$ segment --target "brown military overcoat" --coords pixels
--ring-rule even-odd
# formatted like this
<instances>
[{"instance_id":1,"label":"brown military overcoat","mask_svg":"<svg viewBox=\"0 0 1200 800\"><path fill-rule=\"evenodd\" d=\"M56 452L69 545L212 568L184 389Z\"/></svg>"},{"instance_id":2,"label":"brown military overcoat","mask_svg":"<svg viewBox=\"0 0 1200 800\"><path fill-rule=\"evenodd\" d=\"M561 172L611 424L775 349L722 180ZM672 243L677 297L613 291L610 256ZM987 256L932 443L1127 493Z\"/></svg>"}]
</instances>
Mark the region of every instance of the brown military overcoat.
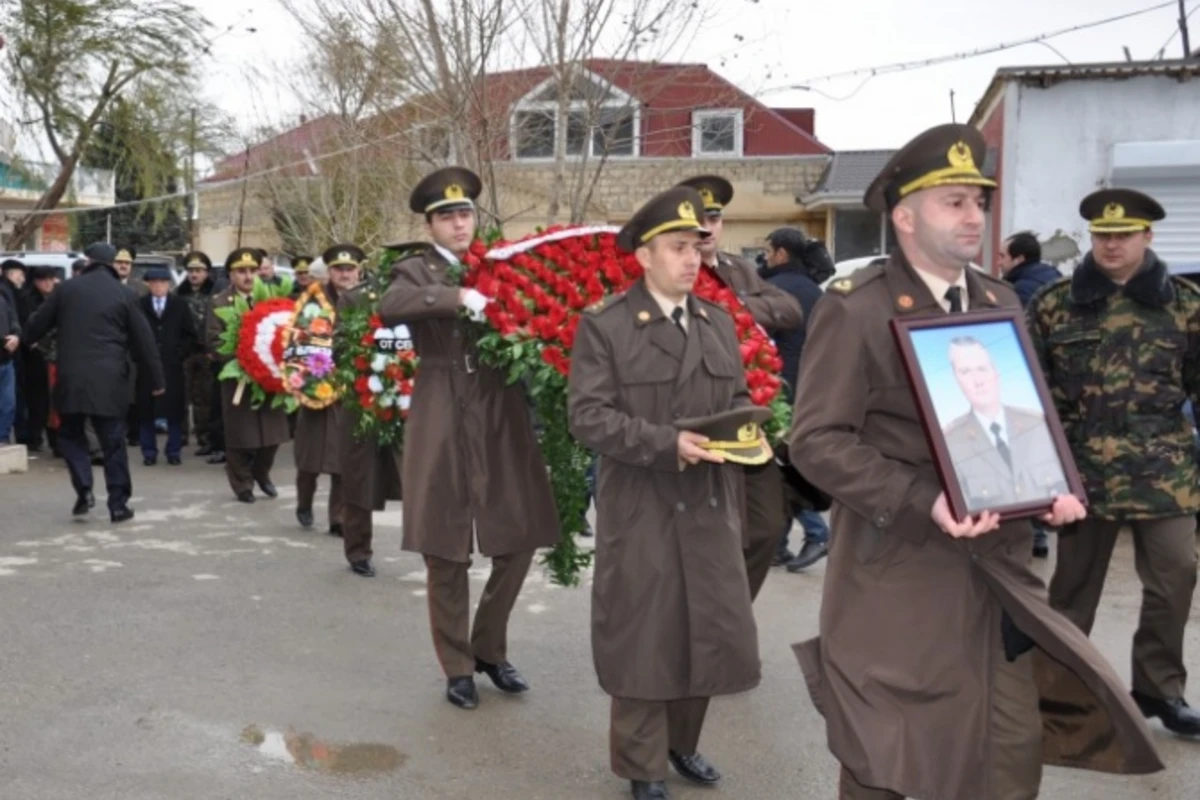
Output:
<instances>
[{"instance_id":1,"label":"brown military overcoat","mask_svg":"<svg viewBox=\"0 0 1200 800\"><path fill-rule=\"evenodd\" d=\"M761 278L753 264L743 258L729 253L719 252L717 256L716 272L726 284L730 286L757 322L768 330L789 330L800 326L803 322L803 311L797 299L787 292Z\"/></svg>"},{"instance_id":2,"label":"brown military overcoat","mask_svg":"<svg viewBox=\"0 0 1200 800\"><path fill-rule=\"evenodd\" d=\"M703 464L680 470L674 420L717 413L749 403L733 322L719 307L691 298L687 338L681 335L640 281L601 310L584 315L573 347L568 406L571 434L598 454L596 544L592 612L592 654L601 687L611 696L658 701L729 694L754 688L761 678L756 629L742 553L739 466Z\"/></svg>"},{"instance_id":3,"label":"brown military overcoat","mask_svg":"<svg viewBox=\"0 0 1200 800\"><path fill-rule=\"evenodd\" d=\"M546 468L532 426L532 408L520 386L507 385L506 374L479 363L469 327L459 317L459 287L453 285L447 273L448 263L431 245L423 245L393 267L392 281L381 302L380 315L385 325L408 324L420 363L405 433L402 473L407 499L403 507L403 549L458 562L470 561L473 527L481 554L490 557L525 552L555 544L560 539L557 514Z\"/></svg>"},{"instance_id":4,"label":"brown military overcoat","mask_svg":"<svg viewBox=\"0 0 1200 800\"><path fill-rule=\"evenodd\" d=\"M883 787L923 800L990 798L988 760L992 665L1003 611L1036 643L1033 655L1042 708L1044 760L1047 764L1141 774L1162 768L1145 724L1113 669L1074 625L1049 607L1044 585L1028 566L1032 532L1028 521L1011 522L979 538L955 540L936 527L929 514L941 487L888 321L897 316L945 313L899 251L887 264L860 270L847 280L835 282L818 304L808 332L790 442L791 458L807 477L834 497L831 551L826 571L819 637L795 646L815 704L825 717L830 750L863 784ZM1016 297L1002 282L968 269L968 310L1020 306Z\"/></svg>"},{"instance_id":5,"label":"brown military overcoat","mask_svg":"<svg viewBox=\"0 0 1200 800\"><path fill-rule=\"evenodd\" d=\"M221 399L227 449L253 449L286 443L289 438L287 416L282 410L265 407L257 411L251 409L251 393L248 386L243 392L240 403L235 406L233 402L237 384L234 380L221 381ZM230 286L213 296L207 324L206 341L208 352L216 353L225 324L215 313L215 309L232 305L235 292L234 287ZM223 361L229 361L228 357L220 357Z\"/></svg>"},{"instance_id":6,"label":"brown military overcoat","mask_svg":"<svg viewBox=\"0 0 1200 800\"><path fill-rule=\"evenodd\" d=\"M341 450L341 416L344 412L339 403L335 402L323 409L310 409L302 406L298 409L294 439L294 457L297 470L319 474L340 474L342 457ZM338 293L330 281L322 283L322 290L330 304L336 306L338 299Z\"/></svg>"},{"instance_id":7,"label":"brown military overcoat","mask_svg":"<svg viewBox=\"0 0 1200 800\"><path fill-rule=\"evenodd\" d=\"M362 509L384 510L387 500L402 500L400 476L400 451L393 447L380 445L372 439L356 437L357 415L348 408L341 405L338 409L338 436L343 499L347 503ZM363 284L342 294L337 303L339 320L343 309L366 302L367 285Z\"/></svg>"}]
</instances>

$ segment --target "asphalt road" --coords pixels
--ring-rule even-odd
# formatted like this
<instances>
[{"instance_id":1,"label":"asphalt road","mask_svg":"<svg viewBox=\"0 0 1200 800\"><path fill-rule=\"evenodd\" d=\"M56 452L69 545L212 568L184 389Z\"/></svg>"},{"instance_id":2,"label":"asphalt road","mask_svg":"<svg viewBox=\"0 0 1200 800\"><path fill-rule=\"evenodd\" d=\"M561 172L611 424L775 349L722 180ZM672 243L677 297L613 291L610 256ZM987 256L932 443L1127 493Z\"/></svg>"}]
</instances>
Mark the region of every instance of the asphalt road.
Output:
<instances>
[{"instance_id":1,"label":"asphalt road","mask_svg":"<svg viewBox=\"0 0 1200 800\"><path fill-rule=\"evenodd\" d=\"M510 625L510 656L534 687L521 699L502 696L481 676L481 708L465 713L448 705L428 634L423 563L399 550L399 506L377 516L375 580L357 578L346 569L339 540L296 525L291 451L282 450L276 474L282 497L248 506L233 501L221 470L191 458L181 467L144 468L133 449L136 520L110 526L99 489L97 512L81 522L70 517L72 494L62 463L39 458L28 473L0 478L0 800L214 800L455 798L618 800L628 788L608 771L608 701L596 684L588 647L589 591L552 587L535 566ZM756 605L765 678L758 690L713 702L700 748L727 776L714 792L671 780L674 798L834 798L837 767L788 645L815 632L823 573L820 565L803 576L774 571ZM1200 796L1200 744L1175 739L1153 724L1168 771L1151 777L1125 778L1048 768L1042 796L1059 800L1193 800ZM1128 539L1120 541L1094 637L1125 678L1140 596ZM1194 612L1188 635L1189 666L1200 669L1200 625ZM485 560L472 573L473 600L488 574ZM326 478L316 512L321 522Z\"/></svg>"}]
</instances>

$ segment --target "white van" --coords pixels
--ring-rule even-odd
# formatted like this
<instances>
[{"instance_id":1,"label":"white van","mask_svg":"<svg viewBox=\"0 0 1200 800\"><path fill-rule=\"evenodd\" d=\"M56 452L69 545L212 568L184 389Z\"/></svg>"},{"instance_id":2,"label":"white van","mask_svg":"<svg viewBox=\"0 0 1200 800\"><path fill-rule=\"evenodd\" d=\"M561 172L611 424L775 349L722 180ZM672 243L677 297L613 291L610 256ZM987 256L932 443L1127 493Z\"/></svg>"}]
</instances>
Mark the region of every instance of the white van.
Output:
<instances>
[{"instance_id":1,"label":"white van","mask_svg":"<svg viewBox=\"0 0 1200 800\"><path fill-rule=\"evenodd\" d=\"M75 261L84 257L81 252L48 252L26 251L9 251L0 253L0 261L12 259L21 262L26 268L39 267L48 267L55 270L60 280L65 280L71 278L71 266Z\"/></svg>"}]
</instances>

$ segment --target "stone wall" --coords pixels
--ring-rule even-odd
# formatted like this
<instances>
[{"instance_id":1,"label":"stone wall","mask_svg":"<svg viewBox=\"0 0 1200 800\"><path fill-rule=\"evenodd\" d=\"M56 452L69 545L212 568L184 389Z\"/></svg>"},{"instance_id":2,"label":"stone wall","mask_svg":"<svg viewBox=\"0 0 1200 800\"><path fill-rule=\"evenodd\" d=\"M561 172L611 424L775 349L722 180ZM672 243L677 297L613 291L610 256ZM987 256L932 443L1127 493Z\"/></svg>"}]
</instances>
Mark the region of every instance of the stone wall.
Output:
<instances>
[{"instance_id":1,"label":"stone wall","mask_svg":"<svg viewBox=\"0 0 1200 800\"><path fill-rule=\"evenodd\" d=\"M813 236L825 236L825 212L806 212L794 198L813 191L829 159L825 156L725 159L637 159L608 161L592 193L587 222L621 224L648 198L682 180L700 174L719 174L732 182L736 195L726 210L722 248L734 252L762 246L763 238L772 230L783 225L797 225ZM499 209L506 236L516 238L547 224L547 207L553 179L553 163L498 162L493 165ZM235 246L241 186L231 185L202 191L199 207L199 246L217 261ZM253 182L247 188L242 243L276 250L281 245L262 197ZM406 208L397 208L394 230L394 240L421 238L424 234L423 218L410 214ZM565 220L570 210L565 204L557 222Z\"/></svg>"}]
</instances>

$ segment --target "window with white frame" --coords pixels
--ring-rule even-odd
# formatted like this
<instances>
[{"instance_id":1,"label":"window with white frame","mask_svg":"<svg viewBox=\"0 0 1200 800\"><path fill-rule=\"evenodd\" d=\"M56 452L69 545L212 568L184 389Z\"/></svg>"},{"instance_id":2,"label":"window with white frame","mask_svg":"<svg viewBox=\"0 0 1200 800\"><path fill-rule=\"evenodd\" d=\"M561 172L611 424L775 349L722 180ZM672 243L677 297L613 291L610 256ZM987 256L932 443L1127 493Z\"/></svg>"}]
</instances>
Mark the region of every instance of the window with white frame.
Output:
<instances>
[{"instance_id":1,"label":"window with white frame","mask_svg":"<svg viewBox=\"0 0 1200 800\"><path fill-rule=\"evenodd\" d=\"M743 152L743 113L741 109L712 109L693 112L693 142L692 151L694 156L727 156L740 157Z\"/></svg>"},{"instance_id":2,"label":"window with white frame","mask_svg":"<svg viewBox=\"0 0 1200 800\"><path fill-rule=\"evenodd\" d=\"M566 114L560 115L557 86L552 79L538 86L515 105L511 120L512 151L518 159L546 159L555 157L560 126L564 126L565 155L569 157L632 157L638 154L639 109L635 100L591 73L578 77L571 89Z\"/></svg>"}]
</instances>

